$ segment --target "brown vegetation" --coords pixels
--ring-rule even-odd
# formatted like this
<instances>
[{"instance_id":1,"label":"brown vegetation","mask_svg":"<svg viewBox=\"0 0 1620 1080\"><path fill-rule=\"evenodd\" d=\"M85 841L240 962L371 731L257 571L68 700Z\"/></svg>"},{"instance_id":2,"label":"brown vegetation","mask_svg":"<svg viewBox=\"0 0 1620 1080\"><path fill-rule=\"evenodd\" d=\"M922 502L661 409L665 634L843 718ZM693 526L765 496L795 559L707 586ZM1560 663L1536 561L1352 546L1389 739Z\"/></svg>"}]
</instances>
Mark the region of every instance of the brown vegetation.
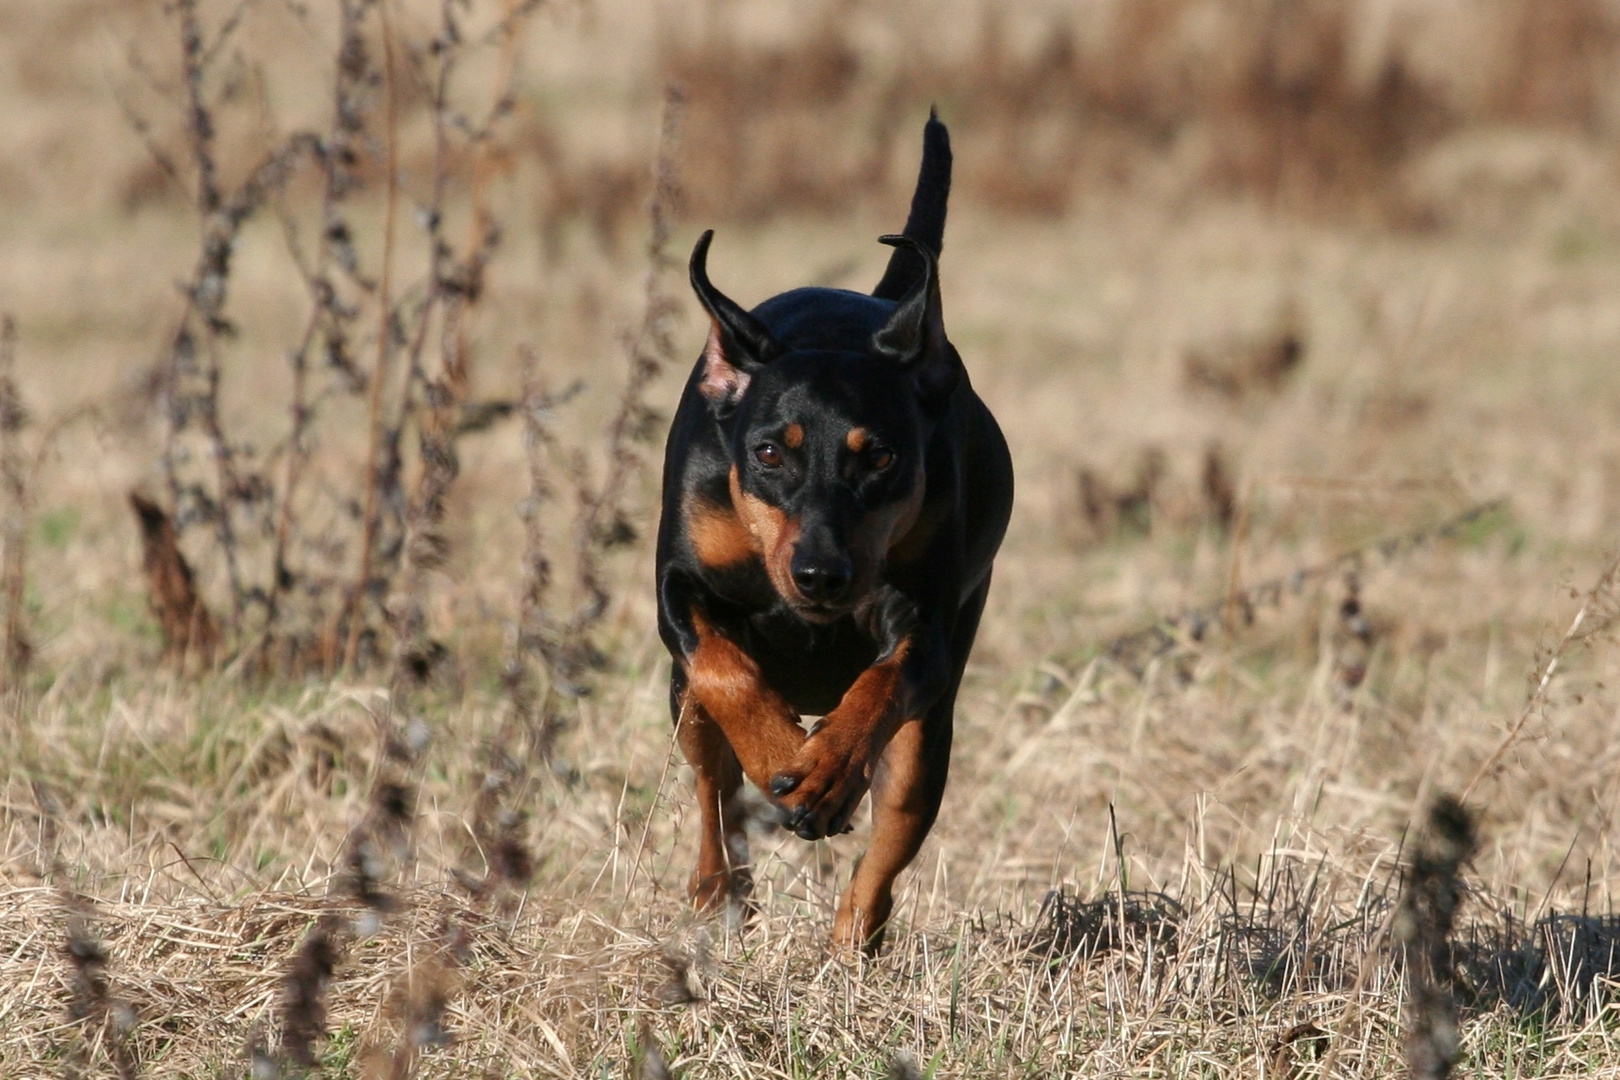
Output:
<instances>
[{"instance_id":1,"label":"brown vegetation","mask_svg":"<svg viewBox=\"0 0 1620 1080\"><path fill-rule=\"evenodd\" d=\"M214 619L197 593L194 574L179 547L178 536L169 515L156 503L137 492L131 492L129 498L138 523L143 552L142 567L152 612L163 638L164 661L184 669L189 662L206 667L212 663L219 641Z\"/></svg>"}]
</instances>

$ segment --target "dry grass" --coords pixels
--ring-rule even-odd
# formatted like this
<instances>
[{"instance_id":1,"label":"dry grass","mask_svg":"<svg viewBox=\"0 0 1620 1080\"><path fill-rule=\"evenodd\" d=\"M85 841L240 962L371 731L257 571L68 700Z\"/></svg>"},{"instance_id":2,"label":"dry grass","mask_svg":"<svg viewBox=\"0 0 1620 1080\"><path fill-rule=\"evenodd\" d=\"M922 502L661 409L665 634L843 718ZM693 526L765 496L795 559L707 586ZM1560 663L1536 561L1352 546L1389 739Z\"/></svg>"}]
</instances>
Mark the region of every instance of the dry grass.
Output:
<instances>
[{"instance_id":1,"label":"dry grass","mask_svg":"<svg viewBox=\"0 0 1620 1080\"><path fill-rule=\"evenodd\" d=\"M394 98L396 306L420 304L409 269L479 259L479 301L423 319L418 421L384 399L383 444L398 443L397 507L380 497L376 549L408 571L367 594L370 665L248 666L216 532L187 525L170 546L219 620L219 655L166 666L127 493L165 491L170 430L151 374L186 325L219 347L216 413L237 468L361 522L371 414L341 367L289 363L308 326L343 331L359 372L377 360L382 299L354 283L355 315L317 300L274 212L240 221L223 332L198 313L195 277L211 228L168 174L192 168L181 51L159 5L65 3L0 11L9 123L0 140L0 308L16 314L15 354L1 356L7 665L0 798L0 1067L3 1075L688 1076L1389 1075L1405 1067L1412 971L1389 942L1412 857L1408 831L1441 791L1465 792L1479 835L1458 923L1426 971L1458 1004L1460 1073L1546 1077L1613 1069L1617 772L1614 542L1620 537L1620 234L1613 226L1612 16L1594 2L1441 7L1327 2L1290 7L1172 0L1096 11L961 1L925 42L906 6L670 4L656 18L604 0L539 14L524 37L462 68L477 115L517 87L500 136L441 154L448 113L420 83ZM651 625L652 467L638 444L669 408L700 335L668 253L718 221L728 238L714 275L745 302L809 280L861 288L878 278L929 99L953 126L961 172L944 270L948 325L1012 444L1020 476L1015 520L960 705L951 790L927 849L907 876L889 951L871 963L828 955L824 935L863 833L812 845L756 827L758 920L744 931L694 919L683 899L696 815L667 717L667 662ZM208 68L219 192L238 191L291 131L331 131L338 26L324 5L199 4L204 30L241 19ZM343 210L364 277L385 262L385 146L367 142ZM287 558L352 588L358 537L314 520ZM440 68L409 49L441 27L438 4L392 3L399 81ZM242 509L245 581L275 565L279 517ZM283 209L329 206L330 188L306 171L287 179ZM330 426L289 442L294 402L321 396ZM660 134L669 73L687 82L677 141ZM457 257L435 255L420 211L439 206ZM502 223L498 249L482 244L479 213ZM403 379L411 337L387 355Z\"/></svg>"}]
</instances>

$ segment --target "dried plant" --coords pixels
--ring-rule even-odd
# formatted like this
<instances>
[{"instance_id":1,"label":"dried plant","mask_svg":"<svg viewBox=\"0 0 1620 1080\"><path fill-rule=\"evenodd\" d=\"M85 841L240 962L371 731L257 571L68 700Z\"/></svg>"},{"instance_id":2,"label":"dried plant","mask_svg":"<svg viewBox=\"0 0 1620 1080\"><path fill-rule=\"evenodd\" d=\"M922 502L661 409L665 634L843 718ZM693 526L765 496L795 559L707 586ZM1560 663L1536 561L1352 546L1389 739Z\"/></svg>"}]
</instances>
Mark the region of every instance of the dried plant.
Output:
<instances>
[{"instance_id":1,"label":"dried plant","mask_svg":"<svg viewBox=\"0 0 1620 1080\"><path fill-rule=\"evenodd\" d=\"M636 1080L673 1080L673 1074L655 1035L650 1026L644 1022L637 1033L633 1066L632 1070Z\"/></svg>"},{"instance_id":2,"label":"dried plant","mask_svg":"<svg viewBox=\"0 0 1620 1080\"><path fill-rule=\"evenodd\" d=\"M1406 976L1407 1053L1409 1069L1414 1080L1444 1080L1458 1060L1459 1044L1457 1005L1451 991L1452 971L1452 934L1465 890L1459 874L1474 854L1477 845L1472 814L1450 795L1442 795L1433 802L1411 861L1402 898L1392 926L1392 940L1402 951Z\"/></svg>"},{"instance_id":3,"label":"dried plant","mask_svg":"<svg viewBox=\"0 0 1620 1080\"><path fill-rule=\"evenodd\" d=\"M623 340L628 370L618 407L607 429L608 472L589 502L578 535L582 558L591 550L605 550L632 542L637 534L625 506L627 484L647 463L636 447L654 443L662 432L665 417L646 401L648 390L675 353L674 330L681 311L678 300L667 291L666 278L680 263L666 250L681 197L675 159L685 102L684 89L673 83L665 91L652 197L649 206L650 231L646 249L647 267L644 279L641 318L635 331ZM594 570L580 572L593 580L588 590L596 597L600 589Z\"/></svg>"},{"instance_id":4,"label":"dried plant","mask_svg":"<svg viewBox=\"0 0 1620 1080\"><path fill-rule=\"evenodd\" d=\"M545 657L554 682L578 663L559 654L565 634L552 618L548 601L554 575L544 525L544 508L554 497L551 462L560 456L560 447L549 426L553 411L580 391L582 384L576 383L558 398L546 391L538 362L531 348L519 350L523 378L522 425L528 492L519 512L524 525L524 545L517 615L502 678L510 715L507 721L527 738L532 758L548 762L561 720L550 704L550 690L542 696L532 658Z\"/></svg>"},{"instance_id":5,"label":"dried plant","mask_svg":"<svg viewBox=\"0 0 1620 1080\"><path fill-rule=\"evenodd\" d=\"M385 732L382 737L384 749L362 821L352 830L345 844L345 873L339 881L343 891L367 909L360 928L361 936L370 936L380 924L381 917L397 910L397 902L385 885L388 879L401 871L410 857L415 810L409 770L417 756L398 742L392 732Z\"/></svg>"},{"instance_id":6,"label":"dried plant","mask_svg":"<svg viewBox=\"0 0 1620 1080\"><path fill-rule=\"evenodd\" d=\"M1344 584L1344 596L1338 607L1333 643L1333 659L1336 684L1341 691L1348 692L1356 690L1366 678L1376 634L1362 607L1359 576L1353 572L1346 574Z\"/></svg>"},{"instance_id":7,"label":"dried plant","mask_svg":"<svg viewBox=\"0 0 1620 1080\"><path fill-rule=\"evenodd\" d=\"M1234 616L1250 623L1257 609L1278 607L1287 596L1300 596L1309 584L1388 565L1405 555L1434 541L1457 535L1474 522L1502 508L1504 500L1495 500L1475 506L1437 525L1370 543L1343 553L1325 562L1297 569L1289 575L1236 590L1224 602L1182 611L1141 629L1112 639L1105 653L1139 674L1150 660L1170 652L1186 642L1200 642L1212 628L1232 628Z\"/></svg>"},{"instance_id":8,"label":"dried plant","mask_svg":"<svg viewBox=\"0 0 1620 1080\"><path fill-rule=\"evenodd\" d=\"M528 815L521 807L530 793L529 761L545 759L537 755L516 755L507 747L514 725L506 724L494 740L483 748L484 767L478 777L478 791L474 801L471 831L483 869L482 873L456 868L455 877L476 903L517 896L526 890L535 872L535 856L529 847L526 834Z\"/></svg>"},{"instance_id":9,"label":"dried plant","mask_svg":"<svg viewBox=\"0 0 1620 1080\"><path fill-rule=\"evenodd\" d=\"M206 666L212 663L219 639L215 621L198 594L194 572L179 547L178 532L169 516L160 505L137 492L131 492L129 497L139 525L143 551L143 571L147 580L149 601L163 637L165 661L183 670L190 662Z\"/></svg>"},{"instance_id":10,"label":"dried plant","mask_svg":"<svg viewBox=\"0 0 1620 1080\"><path fill-rule=\"evenodd\" d=\"M230 438L219 408L224 344L235 331L226 311L233 257L243 225L273 197L295 169L320 151L320 140L308 133L294 133L268 152L240 184L228 192L220 185L214 107L206 91L209 67L237 26L227 19L213 43L206 43L195 0L178 0L171 9L178 33L189 154L200 240L197 262L184 289L187 305L171 345L163 386L168 428L161 462L174 509L177 536L194 525L209 525L224 565L230 605L229 631L239 631L250 605L263 600L262 591L249 584L239 548L240 533L266 511L271 492L260 472L242 467L252 450Z\"/></svg>"},{"instance_id":11,"label":"dried plant","mask_svg":"<svg viewBox=\"0 0 1620 1080\"><path fill-rule=\"evenodd\" d=\"M447 0L427 41L395 33L389 6L370 0L337 0L330 121L324 133L298 132L278 138L238 185L227 189L217 130L221 111L233 107L213 69L240 21L240 10L206 33L195 0L174 5L188 138L185 170L194 188L202 246L161 382L168 420L163 460L175 546L199 568L198 599L223 592L225 616L214 616L219 647L252 661L246 668L266 675L351 669L385 660L395 690L408 691L437 652L422 611L427 578L445 558L444 504L459 475L457 439L515 411L511 402L469 401L473 355L467 323L501 234L485 195L499 127L514 109L515 38L537 3L510 3L500 18L476 33L464 26L474 9ZM246 438L222 405L234 329L228 309L232 261L248 219L272 204L306 291L309 311L287 349L291 370L284 435L263 451ZM426 193L410 201L423 236L404 236L400 108L417 105L431 117L433 148ZM325 443L338 441L355 409L365 411L364 468L356 472L316 458ZM355 199L372 187L383 202L379 264L364 266ZM458 75L491 48L500 50L501 73L487 103L473 107ZM304 166L317 170L319 195L311 202L287 183ZM465 242L452 242L450 225L471 215ZM150 145L152 124L126 109ZM413 274L402 264L417 251L423 260ZM317 239L303 240L311 218Z\"/></svg>"},{"instance_id":12,"label":"dried plant","mask_svg":"<svg viewBox=\"0 0 1620 1080\"><path fill-rule=\"evenodd\" d=\"M407 423L415 422L420 468L414 491L407 500L387 616L395 638L393 682L396 692L424 681L434 645L426 637L426 619L422 604L425 575L442 564L448 546L441 530L445 501L461 469L455 441L470 429L464 422L471 376L466 317L483 292L485 271L499 241L499 230L482 205L476 205L467 248L458 256L444 234L450 178L447 162L453 134L468 124L449 96L458 65L466 58L455 5L448 0L440 6L440 32L431 48L410 50L417 76L429 90L435 158L432 192L418 216L425 223L430 254L425 295L414 314L415 333L404 346L403 362L409 370L403 403L385 430L372 432L386 448L369 486L364 536L375 538L374 501L399 484L400 443ZM469 137L472 148L481 153L494 125L511 109L511 86L503 84L496 88L494 102ZM354 663L359 621L352 621L346 664ZM369 573L372 543L362 543L362 574ZM376 378L382 379L387 352L380 349ZM356 590L356 597L381 589L363 583ZM483 181L487 171L474 169L474 178ZM474 203L482 204L482 192L474 189ZM429 349L429 334L437 336L436 348Z\"/></svg>"},{"instance_id":13,"label":"dried plant","mask_svg":"<svg viewBox=\"0 0 1620 1080\"><path fill-rule=\"evenodd\" d=\"M24 676L33 649L24 622L24 597L27 581L27 535L30 516L28 466L19 436L29 419L16 378L16 325L10 314L0 316L0 543L3 547L3 559L0 563L0 603L3 607L3 635L0 639L0 698L10 710L18 710L19 685Z\"/></svg>"},{"instance_id":14,"label":"dried plant","mask_svg":"<svg viewBox=\"0 0 1620 1080\"><path fill-rule=\"evenodd\" d=\"M1532 718L1543 715L1548 703L1553 679L1573 650L1600 639L1620 623L1620 553L1616 553L1605 566L1592 586L1581 596L1581 604L1568 627L1555 645L1539 656L1526 698L1518 716L1493 751L1480 765L1464 789L1461 798L1466 801L1483 781L1495 774L1509 750L1517 743Z\"/></svg>"},{"instance_id":15,"label":"dried plant","mask_svg":"<svg viewBox=\"0 0 1620 1080\"><path fill-rule=\"evenodd\" d=\"M324 915L310 929L283 978L281 997L282 1021L281 1056L305 1070L317 1065L317 1044L326 1037L327 1013L325 996L345 948L346 933L340 920L331 915Z\"/></svg>"},{"instance_id":16,"label":"dried plant","mask_svg":"<svg viewBox=\"0 0 1620 1080\"><path fill-rule=\"evenodd\" d=\"M138 1075L139 1067L133 1036L138 1020L135 1010L115 993L108 972L108 953L94 930L90 900L68 894L62 898L67 938L64 949L70 970L66 1019L78 1030L79 1039L68 1051L65 1063L69 1076L82 1076L88 1073L96 1047L103 1051L121 1080L131 1080Z\"/></svg>"},{"instance_id":17,"label":"dried plant","mask_svg":"<svg viewBox=\"0 0 1620 1080\"><path fill-rule=\"evenodd\" d=\"M680 309L664 283L669 270L678 265L666 249L680 197L675 157L686 92L675 84L665 90L652 197L649 206L650 228L641 318L635 331L623 340L628 370L617 408L606 430L606 475L594 488L587 478L583 460L576 456L570 465L580 506L572 540L577 602L572 611L554 622L551 643L543 649L557 689L575 693L583 691L582 676L606 661L591 635L607 610L610 598L600 563L605 554L636 541L639 532L627 504L630 483L647 468L642 447L655 442L663 428L664 416L646 402L647 392L674 354L673 331Z\"/></svg>"},{"instance_id":18,"label":"dried plant","mask_svg":"<svg viewBox=\"0 0 1620 1080\"><path fill-rule=\"evenodd\" d=\"M362 298L377 287L361 267L350 217L350 199L364 187L362 172L369 136L367 120L379 81L365 33L367 11L374 0L338 0L338 45L333 72L331 122L322 139L322 186L314 257L305 251L292 210L283 203L279 209L289 249L305 283L312 307L301 338L288 352L292 378L283 472L275 518L271 581L265 614L263 655L266 664L296 670L297 652L315 638L314 628L288 628L286 606L300 586L317 593L338 588L328 567L325 581L315 567L296 565L294 554L300 540L301 486L309 465L319 405L323 399L356 395L380 386L361 371L354 354ZM320 665L327 671L334 666L341 615L328 613L320 630ZM316 390L312 362L319 360L330 381L323 390Z\"/></svg>"}]
</instances>

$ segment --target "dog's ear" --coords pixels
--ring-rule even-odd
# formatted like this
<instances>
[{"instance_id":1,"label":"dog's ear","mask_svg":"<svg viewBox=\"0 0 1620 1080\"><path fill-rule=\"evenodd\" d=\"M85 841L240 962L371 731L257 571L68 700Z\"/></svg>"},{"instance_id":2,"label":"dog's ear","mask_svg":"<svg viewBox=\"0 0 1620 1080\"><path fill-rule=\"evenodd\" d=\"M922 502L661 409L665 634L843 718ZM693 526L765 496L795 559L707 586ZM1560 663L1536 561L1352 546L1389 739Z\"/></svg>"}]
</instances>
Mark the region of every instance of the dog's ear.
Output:
<instances>
[{"instance_id":1,"label":"dog's ear","mask_svg":"<svg viewBox=\"0 0 1620 1080\"><path fill-rule=\"evenodd\" d=\"M938 276L937 254L927 244L902 234L880 237L881 242L895 247L911 249L925 265L922 278L905 298L900 301L887 324L873 336L874 350L899 364L911 374L925 409L941 409L960 380L961 360L945 336Z\"/></svg>"},{"instance_id":2,"label":"dog's ear","mask_svg":"<svg viewBox=\"0 0 1620 1080\"><path fill-rule=\"evenodd\" d=\"M780 355L782 349L762 323L714 287L707 276L706 261L714 231L708 229L699 239L693 251L689 266L691 285L711 318L711 331L703 352L703 375L698 386L717 415L723 415L736 406L757 371Z\"/></svg>"}]
</instances>

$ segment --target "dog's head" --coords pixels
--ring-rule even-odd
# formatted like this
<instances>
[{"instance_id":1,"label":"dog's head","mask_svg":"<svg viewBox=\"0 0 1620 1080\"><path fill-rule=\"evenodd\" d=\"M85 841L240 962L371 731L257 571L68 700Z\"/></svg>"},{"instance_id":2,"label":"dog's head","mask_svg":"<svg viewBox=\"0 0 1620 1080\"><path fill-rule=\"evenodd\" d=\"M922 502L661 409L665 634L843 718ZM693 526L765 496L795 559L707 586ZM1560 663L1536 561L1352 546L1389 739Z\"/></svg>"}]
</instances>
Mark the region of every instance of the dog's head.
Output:
<instances>
[{"instance_id":1,"label":"dog's head","mask_svg":"<svg viewBox=\"0 0 1620 1080\"><path fill-rule=\"evenodd\" d=\"M765 320L745 311L710 284L705 264L712 233L705 233L694 250L690 267L692 284L712 319L699 385L722 431L730 455L732 504L763 559L774 587L798 613L817 622L832 619L856 606L878 582L890 550L916 522L926 488L925 453L930 434L961 379L962 363L944 333L935 253L925 245L901 236L884 237L883 242L912 249L927 266L920 284L898 303L832 290L797 290L760 306L788 329L779 341Z\"/></svg>"}]
</instances>

